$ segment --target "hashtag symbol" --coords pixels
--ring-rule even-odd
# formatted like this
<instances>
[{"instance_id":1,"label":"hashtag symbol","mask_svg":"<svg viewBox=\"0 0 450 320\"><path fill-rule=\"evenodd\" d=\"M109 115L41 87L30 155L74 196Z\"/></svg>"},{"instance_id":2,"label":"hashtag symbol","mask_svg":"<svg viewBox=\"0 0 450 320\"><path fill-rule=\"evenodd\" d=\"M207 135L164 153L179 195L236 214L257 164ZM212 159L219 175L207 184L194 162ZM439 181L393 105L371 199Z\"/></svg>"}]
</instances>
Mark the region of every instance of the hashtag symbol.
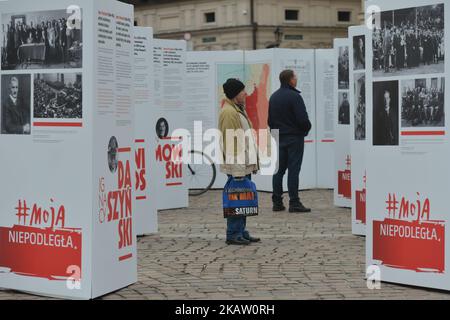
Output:
<instances>
[{"instance_id":1,"label":"hashtag symbol","mask_svg":"<svg viewBox=\"0 0 450 320\"><path fill-rule=\"evenodd\" d=\"M398 208L398 202L396 199L396 198L395 194L389 194L388 199L386 202L387 206L386 209L388 212L389 217L390 217L392 213L393 218L394 217Z\"/></svg>"},{"instance_id":2,"label":"hashtag symbol","mask_svg":"<svg viewBox=\"0 0 450 320\"><path fill-rule=\"evenodd\" d=\"M351 165L351 157L348 155L346 159L347 170L348 169L350 169Z\"/></svg>"},{"instance_id":3,"label":"hashtag symbol","mask_svg":"<svg viewBox=\"0 0 450 320\"><path fill-rule=\"evenodd\" d=\"M23 219L23 225L27 224L26 223L26 219L29 215L29 213L28 213L30 208L29 207L28 208L25 199L23 202L23 206L21 200L19 200L18 207L14 208L17 210L16 216L18 217L19 224L21 224L22 217Z\"/></svg>"}]
</instances>

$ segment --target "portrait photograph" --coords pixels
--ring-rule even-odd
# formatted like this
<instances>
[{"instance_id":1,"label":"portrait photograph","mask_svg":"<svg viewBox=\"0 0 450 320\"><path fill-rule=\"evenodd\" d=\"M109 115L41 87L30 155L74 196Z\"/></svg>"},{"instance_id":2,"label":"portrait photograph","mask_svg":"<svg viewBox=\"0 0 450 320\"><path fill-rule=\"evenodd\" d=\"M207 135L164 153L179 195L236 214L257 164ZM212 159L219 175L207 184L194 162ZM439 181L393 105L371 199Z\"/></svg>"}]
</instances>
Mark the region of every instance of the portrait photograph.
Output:
<instances>
[{"instance_id":1,"label":"portrait photograph","mask_svg":"<svg viewBox=\"0 0 450 320\"><path fill-rule=\"evenodd\" d=\"M354 71L363 70L365 70L366 66L365 59L365 36L363 35L359 35L361 36L357 36L353 37L353 55Z\"/></svg>"},{"instance_id":2,"label":"portrait photograph","mask_svg":"<svg viewBox=\"0 0 450 320\"><path fill-rule=\"evenodd\" d=\"M14 74L10 75L1 75L1 119L1 134L22 135L29 135L31 131L31 76L23 74Z\"/></svg>"},{"instance_id":3,"label":"portrait photograph","mask_svg":"<svg viewBox=\"0 0 450 320\"><path fill-rule=\"evenodd\" d=\"M380 146L397 146L399 143L399 119L398 96L399 86L398 81L386 81L382 82L373 82L373 145Z\"/></svg>"}]
</instances>

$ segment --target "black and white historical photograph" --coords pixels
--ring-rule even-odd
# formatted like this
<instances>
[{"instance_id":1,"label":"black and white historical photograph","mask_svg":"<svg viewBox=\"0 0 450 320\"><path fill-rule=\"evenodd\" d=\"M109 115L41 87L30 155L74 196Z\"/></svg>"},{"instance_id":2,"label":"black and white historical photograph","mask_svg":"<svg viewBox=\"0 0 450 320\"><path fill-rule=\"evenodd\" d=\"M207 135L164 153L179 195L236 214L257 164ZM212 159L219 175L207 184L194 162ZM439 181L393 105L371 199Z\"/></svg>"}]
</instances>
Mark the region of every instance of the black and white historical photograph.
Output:
<instances>
[{"instance_id":1,"label":"black and white historical photograph","mask_svg":"<svg viewBox=\"0 0 450 320\"><path fill-rule=\"evenodd\" d=\"M338 109L338 124L343 125L349 125L350 123L350 106L348 98L348 93L346 92L339 92L338 99L339 106Z\"/></svg>"},{"instance_id":2,"label":"black and white historical photograph","mask_svg":"<svg viewBox=\"0 0 450 320\"><path fill-rule=\"evenodd\" d=\"M355 140L366 140L366 100L365 87L366 81L364 72L359 74L355 74L354 81L354 87L355 93L354 97L355 99L354 103L355 108L354 117L354 128Z\"/></svg>"},{"instance_id":3,"label":"black and white historical photograph","mask_svg":"<svg viewBox=\"0 0 450 320\"><path fill-rule=\"evenodd\" d=\"M34 95L33 99L34 103L34 118L53 118L74 119L78 119L82 118L82 75L77 73L53 73L49 74L34 74Z\"/></svg>"},{"instance_id":4,"label":"black and white historical photograph","mask_svg":"<svg viewBox=\"0 0 450 320\"><path fill-rule=\"evenodd\" d=\"M156 130L157 136L161 139L168 137L169 129L168 121L164 118L159 118L156 124Z\"/></svg>"},{"instance_id":5,"label":"black and white historical photograph","mask_svg":"<svg viewBox=\"0 0 450 320\"><path fill-rule=\"evenodd\" d=\"M0 118L1 122L1 134L29 135L31 131L31 75L18 75L2 75L1 80L1 114Z\"/></svg>"},{"instance_id":6,"label":"black and white historical photograph","mask_svg":"<svg viewBox=\"0 0 450 320\"><path fill-rule=\"evenodd\" d=\"M49 69L82 68L82 32L81 19L73 20L73 13L67 13L66 10L54 10L52 11L44 11L2 15L2 50L1 65L3 70L34 69Z\"/></svg>"},{"instance_id":7,"label":"black and white historical photograph","mask_svg":"<svg viewBox=\"0 0 450 320\"><path fill-rule=\"evenodd\" d=\"M339 47L338 68L338 75L339 89L349 89L349 50L347 46L342 46L344 47Z\"/></svg>"},{"instance_id":8,"label":"black and white historical photograph","mask_svg":"<svg viewBox=\"0 0 450 320\"><path fill-rule=\"evenodd\" d=\"M359 35L361 36L357 36L353 37L353 57L354 71L363 70L365 70L366 66L365 59L365 36L363 35Z\"/></svg>"},{"instance_id":9,"label":"black and white historical photograph","mask_svg":"<svg viewBox=\"0 0 450 320\"><path fill-rule=\"evenodd\" d=\"M118 151L119 145L118 147L118 142L115 136L112 136L109 141L108 146L107 156L108 162L108 166L110 170L111 173L115 173L117 171L118 165L118 157L119 153Z\"/></svg>"},{"instance_id":10,"label":"black and white historical photograph","mask_svg":"<svg viewBox=\"0 0 450 320\"><path fill-rule=\"evenodd\" d=\"M405 75L416 74L430 74L443 73L445 69L444 22L444 4L432 5L381 12L380 22L380 26L374 28L373 35L373 65L374 77Z\"/></svg>"},{"instance_id":11,"label":"black and white historical photograph","mask_svg":"<svg viewBox=\"0 0 450 320\"><path fill-rule=\"evenodd\" d=\"M445 87L445 77L440 78L435 78L408 80L401 81L401 91L402 95L401 100L401 127L444 127L445 125L444 103Z\"/></svg>"},{"instance_id":12,"label":"black and white historical photograph","mask_svg":"<svg viewBox=\"0 0 450 320\"><path fill-rule=\"evenodd\" d=\"M385 81L383 82L373 82L373 144L378 146L391 145L399 145L399 96L399 86L398 81Z\"/></svg>"}]
</instances>

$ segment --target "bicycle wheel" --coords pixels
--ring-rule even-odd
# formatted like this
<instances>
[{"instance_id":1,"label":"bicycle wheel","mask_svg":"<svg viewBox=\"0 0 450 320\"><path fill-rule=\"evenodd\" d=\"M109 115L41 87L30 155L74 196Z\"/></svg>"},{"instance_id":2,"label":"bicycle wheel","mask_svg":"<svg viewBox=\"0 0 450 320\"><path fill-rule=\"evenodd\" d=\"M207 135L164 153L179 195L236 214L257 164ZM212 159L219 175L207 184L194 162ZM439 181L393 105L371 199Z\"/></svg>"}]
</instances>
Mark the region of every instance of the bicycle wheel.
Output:
<instances>
[{"instance_id":1,"label":"bicycle wheel","mask_svg":"<svg viewBox=\"0 0 450 320\"><path fill-rule=\"evenodd\" d=\"M189 188L189 195L194 196L198 196L207 192L211 188L215 181L216 177L216 168L214 163L212 159L204 153L199 151L191 150L190 152L192 155L191 160L194 159L187 167L187 176Z\"/></svg>"}]
</instances>

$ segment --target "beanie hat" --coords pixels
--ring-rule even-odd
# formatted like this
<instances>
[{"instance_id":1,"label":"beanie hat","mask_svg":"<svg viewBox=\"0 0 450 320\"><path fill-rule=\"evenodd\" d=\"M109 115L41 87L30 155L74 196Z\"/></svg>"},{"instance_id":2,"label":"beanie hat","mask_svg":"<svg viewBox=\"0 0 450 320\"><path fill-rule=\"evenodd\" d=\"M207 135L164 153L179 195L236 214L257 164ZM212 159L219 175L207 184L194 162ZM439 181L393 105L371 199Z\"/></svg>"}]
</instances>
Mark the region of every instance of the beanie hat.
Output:
<instances>
[{"instance_id":1,"label":"beanie hat","mask_svg":"<svg viewBox=\"0 0 450 320\"><path fill-rule=\"evenodd\" d=\"M245 87L245 85L240 81L236 79L230 78L223 85L223 89L225 94L228 99L232 99L236 97Z\"/></svg>"}]
</instances>

